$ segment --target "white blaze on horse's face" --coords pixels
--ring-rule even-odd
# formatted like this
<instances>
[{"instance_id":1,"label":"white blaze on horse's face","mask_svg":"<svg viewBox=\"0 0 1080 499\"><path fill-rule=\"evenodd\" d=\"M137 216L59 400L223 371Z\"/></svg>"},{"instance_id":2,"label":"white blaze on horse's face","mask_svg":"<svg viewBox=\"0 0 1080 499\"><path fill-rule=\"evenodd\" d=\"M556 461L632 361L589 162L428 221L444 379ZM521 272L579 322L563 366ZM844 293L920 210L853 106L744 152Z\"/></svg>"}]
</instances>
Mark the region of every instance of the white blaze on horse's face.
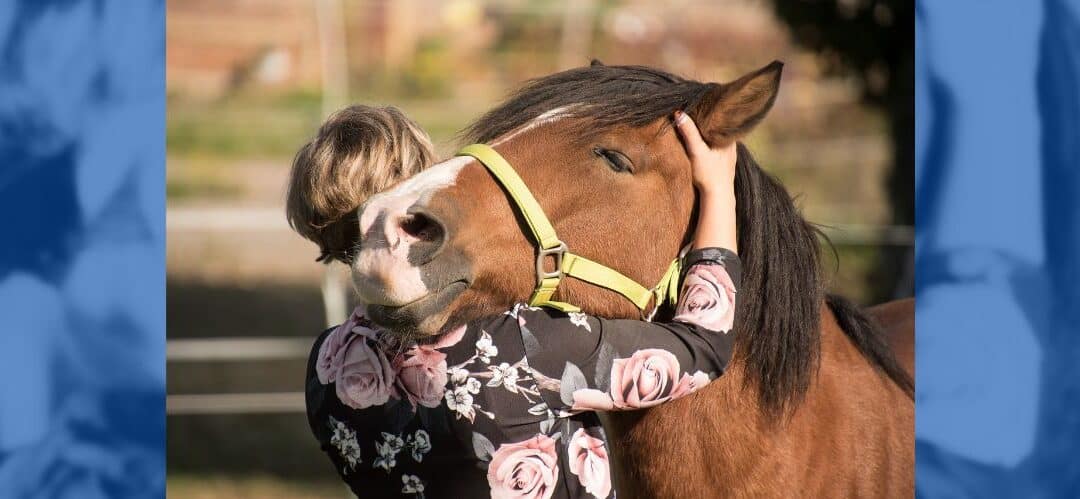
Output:
<instances>
[{"instance_id":1,"label":"white blaze on horse's face","mask_svg":"<svg viewBox=\"0 0 1080 499\"><path fill-rule=\"evenodd\" d=\"M353 281L361 300L366 304L399 307L421 300L436 290L430 289L421 268L424 258L432 256L439 249L445 236L437 221L424 215L424 204L435 192L453 185L461 169L473 160L466 157L456 157L433 166L390 190L372 197L360 208L359 217L361 245L352 267Z\"/></svg>"},{"instance_id":2,"label":"white blaze on horse's face","mask_svg":"<svg viewBox=\"0 0 1080 499\"><path fill-rule=\"evenodd\" d=\"M506 143L524 133L541 126L555 122L567 116L571 106L563 106L548 111L541 114L526 124L500 137L490 144L493 148Z\"/></svg>"}]
</instances>

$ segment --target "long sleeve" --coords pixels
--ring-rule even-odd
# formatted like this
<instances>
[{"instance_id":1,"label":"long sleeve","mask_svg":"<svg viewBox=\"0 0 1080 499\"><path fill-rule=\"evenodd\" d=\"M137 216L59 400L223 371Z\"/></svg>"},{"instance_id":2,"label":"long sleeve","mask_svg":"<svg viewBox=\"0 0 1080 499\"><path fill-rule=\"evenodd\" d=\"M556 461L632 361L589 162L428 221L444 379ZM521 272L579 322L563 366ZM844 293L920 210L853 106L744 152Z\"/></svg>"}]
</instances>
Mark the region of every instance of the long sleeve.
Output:
<instances>
[{"instance_id":1,"label":"long sleeve","mask_svg":"<svg viewBox=\"0 0 1080 499\"><path fill-rule=\"evenodd\" d=\"M582 314L568 314L546 309L519 307L515 311L532 375L546 388L545 402L559 413L568 414L592 410L630 410L651 407L696 391L724 372L732 356L735 334L732 330L740 271L738 257L731 251L720 248L704 248L687 254L679 301L674 318L668 323L654 323L632 320L608 320Z\"/></svg>"}]
</instances>

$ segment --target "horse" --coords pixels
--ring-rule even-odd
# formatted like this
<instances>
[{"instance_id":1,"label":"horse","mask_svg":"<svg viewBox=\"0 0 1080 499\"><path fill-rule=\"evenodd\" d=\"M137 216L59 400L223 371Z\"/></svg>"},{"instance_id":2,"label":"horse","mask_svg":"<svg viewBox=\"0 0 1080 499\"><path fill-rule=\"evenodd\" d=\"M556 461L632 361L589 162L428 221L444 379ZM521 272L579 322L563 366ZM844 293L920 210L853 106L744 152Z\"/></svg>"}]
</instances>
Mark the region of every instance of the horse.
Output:
<instances>
[{"instance_id":1,"label":"horse","mask_svg":"<svg viewBox=\"0 0 1080 499\"><path fill-rule=\"evenodd\" d=\"M914 413L912 363L899 364L880 325L851 301L824 293L817 230L801 216L786 189L756 163L748 148L739 142L735 181L739 252L744 272L735 322L736 347L727 373L694 394L644 411L606 414L605 422L619 497L912 497L914 486ZM649 67L594 64L534 79L463 131L468 142L489 144L509 162L532 191L565 243L577 254L606 265L641 283L656 283L693 234L696 204L689 160L670 122L671 112L681 109L694 119L708 144L715 146L739 141L765 118L779 92L782 63L775 62L727 83L702 83ZM470 320L495 313L528 299L535 284L536 249L523 219L501 184L475 159L461 155L442 162L371 199L359 211L361 239L351 268L354 285L374 322L425 342ZM574 279L564 279L554 297L592 314L612 318L642 318L642 311L618 294ZM906 304L877 310L878 317L904 322ZM894 344L910 345L907 323L898 326Z\"/></svg>"}]
</instances>

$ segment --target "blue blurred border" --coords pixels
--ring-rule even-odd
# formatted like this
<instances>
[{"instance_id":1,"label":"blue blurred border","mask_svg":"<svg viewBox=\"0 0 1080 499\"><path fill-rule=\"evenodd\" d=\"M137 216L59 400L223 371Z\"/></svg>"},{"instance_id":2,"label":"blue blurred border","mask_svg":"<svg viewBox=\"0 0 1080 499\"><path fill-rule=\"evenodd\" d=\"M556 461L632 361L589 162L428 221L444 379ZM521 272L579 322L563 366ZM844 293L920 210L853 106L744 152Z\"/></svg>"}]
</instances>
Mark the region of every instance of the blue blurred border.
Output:
<instances>
[{"instance_id":1,"label":"blue blurred border","mask_svg":"<svg viewBox=\"0 0 1080 499\"><path fill-rule=\"evenodd\" d=\"M917 497L1077 497L1080 493L1080 412L1080 159L1080 0L1035 0L1028 2L919 2L916 15L917 407Z\"/></svg>"},{"instance_id":2,"label":"blue blurred border","mask_svg":"<svg viewBox=\"0 0 1080 499\"><path fill-rule=\"evenodd\" d=\"M164 66L165 46L164 1L25 0L0 2L0 213L4 213L0 250L0 371L5 379L0 385L0 497L164 497L164 221Z\"/></svg>"}]
</instances>

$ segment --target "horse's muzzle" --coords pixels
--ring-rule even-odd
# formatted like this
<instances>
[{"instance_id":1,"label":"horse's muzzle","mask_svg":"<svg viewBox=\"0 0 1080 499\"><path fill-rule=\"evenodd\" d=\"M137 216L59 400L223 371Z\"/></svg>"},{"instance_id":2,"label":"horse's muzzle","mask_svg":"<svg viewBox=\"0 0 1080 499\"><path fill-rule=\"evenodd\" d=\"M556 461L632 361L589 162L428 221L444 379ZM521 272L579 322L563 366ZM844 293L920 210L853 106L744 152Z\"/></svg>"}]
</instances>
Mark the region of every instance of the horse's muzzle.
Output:
<instances>
[{"instance_id":1,"label":"horse's muzzle","mask_svg":"<svg viewBox=\"0 0 1080 499\"><path fill-rule=\"evenodd\" d=\"M445 310L471 284L469 260L449 243L454 225L446 222L449 217L418 200L392 196L372 198L359 214L361 237L359 250L352 266L354 284L359 297L367 307L369 318L388 329L407 334L430 334L424 326L430 318Z\"/></svg>"},{"instance_id":2,"label":"horse's muzzle","mask_svg":"<svg viewBox=\"0 0 1080 499\"><path fill-rule=\"evenodd\" d=\"M411 303L400 306L372 305L366 307L368 318L394 334L416 336L424 336L436 334L442 323L434 323L430 320L446 310L456 298L468 289L468 283L464 281L457 281L447 286Z\"/></svg>"}]
</instances>

